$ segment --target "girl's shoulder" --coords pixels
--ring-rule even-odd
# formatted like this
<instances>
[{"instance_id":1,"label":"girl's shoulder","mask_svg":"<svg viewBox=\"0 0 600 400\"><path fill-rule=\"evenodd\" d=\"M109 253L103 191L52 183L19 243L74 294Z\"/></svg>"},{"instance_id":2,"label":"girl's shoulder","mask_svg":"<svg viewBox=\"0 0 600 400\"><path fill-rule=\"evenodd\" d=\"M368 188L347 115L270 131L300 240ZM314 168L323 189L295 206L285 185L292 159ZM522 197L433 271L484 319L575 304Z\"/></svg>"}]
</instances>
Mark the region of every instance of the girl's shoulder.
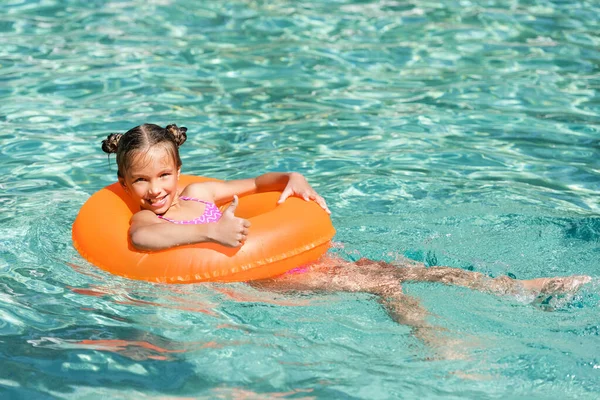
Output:
<instances>
[{"instance_id":1,"label":"girl's shoulder","mask_svg":"<svg viewBox=\"0 0 600 400\"><path fill-rule=\"evenodd\" d=\"M213 201L214 197L214 192L212 182L203 182L199 183L193 183L186 186L181 192L180 196L184 196L196 198L208 201Z\"/></svg>"},{"instance_id":2,"label":"girl's shoulder","mask_svg":"<svg viewBox=\"0 0 600 400\"><path fill-rule=\"evenodd\" d=\"M131 224L138 223L150 222L154 222L156 220L157 216L152 211L146 210L140 210L133 214L130 221Z\"/></svg>"}]
</instances>

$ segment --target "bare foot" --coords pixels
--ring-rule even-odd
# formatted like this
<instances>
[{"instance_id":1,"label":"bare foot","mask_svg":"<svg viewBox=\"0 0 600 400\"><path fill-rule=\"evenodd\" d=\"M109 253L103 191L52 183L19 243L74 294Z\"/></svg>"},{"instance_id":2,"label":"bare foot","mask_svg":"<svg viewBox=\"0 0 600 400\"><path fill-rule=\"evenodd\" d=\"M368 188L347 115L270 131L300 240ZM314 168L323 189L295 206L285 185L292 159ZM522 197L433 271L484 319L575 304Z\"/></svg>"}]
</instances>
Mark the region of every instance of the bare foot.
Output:
<instances>
[{"instance_id":1,"label":"bare foot","mask_svg":"<svg viewBox=\"0 0 600 400\"><path fill-rule=\"evenodd\" d=\"M575 292L584 284L590 282L591 277L584 275L577 276L545 278L540 278L529 280L525 280L521 282L524 288L530 291L534 294L548 294L571 293Z\"/></svg>"}]
</instances>

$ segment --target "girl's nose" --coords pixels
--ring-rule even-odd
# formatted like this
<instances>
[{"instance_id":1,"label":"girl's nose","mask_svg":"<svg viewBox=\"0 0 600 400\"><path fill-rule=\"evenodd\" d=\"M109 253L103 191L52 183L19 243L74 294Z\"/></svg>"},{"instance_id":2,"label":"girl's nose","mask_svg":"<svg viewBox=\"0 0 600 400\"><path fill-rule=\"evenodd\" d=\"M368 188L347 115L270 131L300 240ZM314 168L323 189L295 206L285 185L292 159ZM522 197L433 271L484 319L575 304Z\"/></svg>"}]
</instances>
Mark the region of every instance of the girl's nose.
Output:
<instances>
[{"instance_id":1,"label":"girl's nose","mask_svg":"<svg viewBox=\"0 0 600 400\"><path fill-rule=\"evenodd\" d=\"M153 184L150 186L149 193L149 194L154 195L160 194L160 188L157 184Z\"/></svg>"}]
</instances>

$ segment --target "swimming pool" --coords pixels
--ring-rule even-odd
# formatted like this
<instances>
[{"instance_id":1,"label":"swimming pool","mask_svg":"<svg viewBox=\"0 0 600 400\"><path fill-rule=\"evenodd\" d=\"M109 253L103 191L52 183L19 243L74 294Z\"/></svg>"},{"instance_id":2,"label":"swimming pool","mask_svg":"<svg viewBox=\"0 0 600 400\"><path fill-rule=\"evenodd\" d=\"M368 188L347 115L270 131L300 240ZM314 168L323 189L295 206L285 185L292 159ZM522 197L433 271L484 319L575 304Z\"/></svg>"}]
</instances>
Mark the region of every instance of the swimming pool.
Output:
<instances>
[{"instance_id":1,"label":"swimming pool","mask_svg":"<svg viewBox=\"0 0 600 400\"><path fill-rule=\"evenodd\" d=\"M0 395L12 398L147 398L178 397L215 398L593 398L600 392L598 285L600 227L598 194L600 186L599 7L592 1L273 1L202 2L179 0L86 1L82 0L7 0L0 5L0 363ZM329 203L342 248L333 250L350 260L363 256L387 261L407 257L430 264L467 268L493 275L512 274L519 278L587 273L595 278L572 299L551 299L552 313L521 298L501 298L460 288L429 284L406 284L403 289L420 300L451 338L468 338L463 360L438 359L403 326L392 322L372 296L340 293L283 295L263 292L244 284L156 285L113 277L86 263L71 246L70 225L89 194L114 181L117 167L100 150L99 141L112 131L121 132L142 122L188 126L189 140L181 149L185 173L227 178L247 177L269 170L296 170L305 174Z\"/></svg>"}]
</instances>

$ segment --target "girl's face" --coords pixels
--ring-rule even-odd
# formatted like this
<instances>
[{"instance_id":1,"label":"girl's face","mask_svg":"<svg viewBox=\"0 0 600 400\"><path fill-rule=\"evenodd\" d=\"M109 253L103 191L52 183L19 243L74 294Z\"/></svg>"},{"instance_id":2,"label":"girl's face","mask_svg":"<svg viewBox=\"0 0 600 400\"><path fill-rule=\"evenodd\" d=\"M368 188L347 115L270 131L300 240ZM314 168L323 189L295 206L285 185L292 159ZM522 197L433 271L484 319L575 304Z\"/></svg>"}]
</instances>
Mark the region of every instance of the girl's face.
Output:
<instances>
[{"instance_id":1,"label":"girl's face","mask_svg":"<svg viewBox=\"0 0 600 400\"><path fill-rule=\"evenodd\" d=\"M124 177L119 179L125 190L135 200L139 203L141 208L149 210L157 214L163 214L168 211L177 195L177 187L180 171L175 161L170 153L162 146L153 146L146 152L140 152L133 155L131 166L127 171L124 171Z\"/></svg>"}]
</instances>

